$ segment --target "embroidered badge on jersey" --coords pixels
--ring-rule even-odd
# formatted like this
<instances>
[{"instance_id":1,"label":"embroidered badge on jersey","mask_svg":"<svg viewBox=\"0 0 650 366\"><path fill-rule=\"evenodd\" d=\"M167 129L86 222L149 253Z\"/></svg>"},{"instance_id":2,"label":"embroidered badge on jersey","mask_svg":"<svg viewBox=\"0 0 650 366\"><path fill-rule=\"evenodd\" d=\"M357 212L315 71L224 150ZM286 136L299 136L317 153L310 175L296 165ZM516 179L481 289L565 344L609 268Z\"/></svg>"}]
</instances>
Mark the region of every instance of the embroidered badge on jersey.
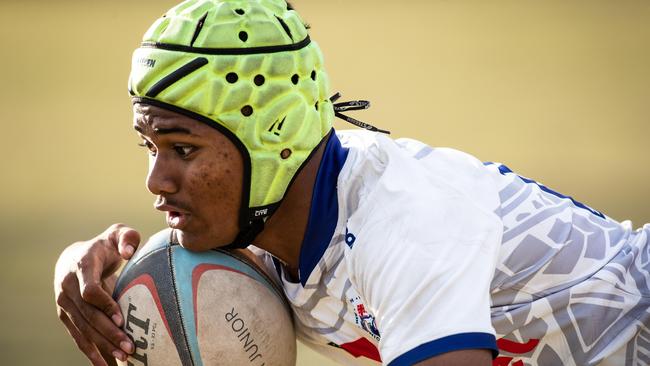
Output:
<instances>
[{"instance_id":1,"label":"embroidered badge on jersey","mask_svg":"<svg viewBox=\"0 0 650 366\"><path fill-rule=\"evenodd\" d=\"M355 323L371 335L375 340L379 341L381 337L376 325L375 317L370 313L366 309L359 296L349 299L349 302L353 305L355 317Z\"/></svg>"}]
</instances>

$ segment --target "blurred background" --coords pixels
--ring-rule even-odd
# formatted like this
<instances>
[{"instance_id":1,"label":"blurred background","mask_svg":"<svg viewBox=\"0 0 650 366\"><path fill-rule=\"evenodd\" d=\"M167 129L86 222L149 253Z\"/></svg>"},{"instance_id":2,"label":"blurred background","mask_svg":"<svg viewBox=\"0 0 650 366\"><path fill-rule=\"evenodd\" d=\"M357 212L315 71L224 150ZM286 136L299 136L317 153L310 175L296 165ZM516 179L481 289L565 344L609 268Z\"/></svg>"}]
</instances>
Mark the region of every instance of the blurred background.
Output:
<instances>
[{"instance_id":1,"label":"blurred background","mask_svg":"<svg viewBox=\"0 0 650 366\"><path fill-rule=\"evenodd\" d=\"M450 146L470 153L484 161L502 161L514 170L584 202L618 220L632 219L636 227L650 220L650 1L526 1L415 0L411 1L343 0L316 1L294 0L294 4L312 28L312 38L320 42L334 89L351 99L365 98L373 101L373 108L354 116L392 131L395 137L409 136L436 146ZM0 229L2 254L0 258L0 364L11 365L82 365L87 364L56 318L52 286L53 267L60 251L73 241L91 238L115 221L130 224L147 236L164 227L163 217L152 209L153 198L144 187L147 157L131 127L131 109L126 87L132 51L149 25L177 1L147 0L75 1L0 0L0 122L2 126L0 198ZM301 347L298 365L332 365ZM337 121L338 128L353 127Z\"/></svg>"}]
</instances>

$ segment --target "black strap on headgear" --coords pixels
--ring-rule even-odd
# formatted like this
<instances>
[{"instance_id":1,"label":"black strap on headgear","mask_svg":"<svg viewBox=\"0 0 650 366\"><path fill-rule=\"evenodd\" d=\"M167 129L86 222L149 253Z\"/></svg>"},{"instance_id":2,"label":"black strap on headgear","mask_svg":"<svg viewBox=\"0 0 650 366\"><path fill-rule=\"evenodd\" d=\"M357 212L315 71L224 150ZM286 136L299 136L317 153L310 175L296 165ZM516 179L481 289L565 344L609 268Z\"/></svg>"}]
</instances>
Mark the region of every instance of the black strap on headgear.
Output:
<instances>
[{"instance_id":1,"label":"black strap on headgear","mask_svg":"<svg viewBox=\"0 0 650 366\"><path fill-rule=\"evenodd\" d=\"M333 104L335 115L337 117L360 128L379 133L390 134L390 132L386 130L380 129L374 126L351 117L342 114L341 112L368 109L370 106L370 102L365 100L360 100L344 102L334 103L341 97L341 93L339 91L329 99Z\"/></svg>"},{"instance_id":2,"label":"black strap on headgear","mask_svg":"<svg viewBox=\"0 0 650 366\"><path fill-rule=\"evenodd\" d=\"M219 248L222 249L228 250L237 249L243 249L251 245L256 236L264 229L264 220L260 219L251 221L247 228L241 230L235 239L232 243L226 246Z\"/></svg>"}]
</instances>

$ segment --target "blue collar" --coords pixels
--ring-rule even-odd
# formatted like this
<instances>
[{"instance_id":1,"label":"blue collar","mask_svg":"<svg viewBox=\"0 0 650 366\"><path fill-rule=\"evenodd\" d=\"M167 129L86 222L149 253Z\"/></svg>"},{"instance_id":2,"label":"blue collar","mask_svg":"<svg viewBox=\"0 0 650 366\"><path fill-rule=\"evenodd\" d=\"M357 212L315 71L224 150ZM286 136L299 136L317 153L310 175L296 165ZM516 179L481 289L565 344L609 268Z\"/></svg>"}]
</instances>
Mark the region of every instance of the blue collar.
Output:
<instances>
[{"instance_id":1,"label":"blue collar","mask_svg":"<svg viewBox=\"0 0 650 366\"><path fill-rule=\"evenodd\" d=\"M327 142L315 181L307 227L301 247L299 261L299 282L304 286L311 273L320 260L330 243L337 225L338 217L338 204L337 183L339 174L348 156L348 148L343 148L333 129Z\"/></svg>"}]
</instances>

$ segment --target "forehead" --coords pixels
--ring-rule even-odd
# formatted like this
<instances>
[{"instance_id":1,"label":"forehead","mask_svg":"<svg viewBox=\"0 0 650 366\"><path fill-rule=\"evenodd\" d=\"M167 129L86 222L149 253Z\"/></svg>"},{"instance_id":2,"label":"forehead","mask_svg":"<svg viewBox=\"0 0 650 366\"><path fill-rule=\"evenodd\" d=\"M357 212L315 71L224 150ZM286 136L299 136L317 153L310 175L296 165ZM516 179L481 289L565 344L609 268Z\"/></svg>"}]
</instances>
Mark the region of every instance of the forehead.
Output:
<instances>
[{"instance_id":1,"label":"forehead","mask_svg":"<svg viewBox=\"0 0 650 366\"><path fill-rule=\"evenodd\" d=\"M203 135L217 132L211 128L202 123L191 118L159 107L140 103L133 104L134 119L133 120L133 125L136 130L141 133L146 134L160 130L176 129L180 131L183 130L194 135Z\"/></svg>"}]
</instances>

